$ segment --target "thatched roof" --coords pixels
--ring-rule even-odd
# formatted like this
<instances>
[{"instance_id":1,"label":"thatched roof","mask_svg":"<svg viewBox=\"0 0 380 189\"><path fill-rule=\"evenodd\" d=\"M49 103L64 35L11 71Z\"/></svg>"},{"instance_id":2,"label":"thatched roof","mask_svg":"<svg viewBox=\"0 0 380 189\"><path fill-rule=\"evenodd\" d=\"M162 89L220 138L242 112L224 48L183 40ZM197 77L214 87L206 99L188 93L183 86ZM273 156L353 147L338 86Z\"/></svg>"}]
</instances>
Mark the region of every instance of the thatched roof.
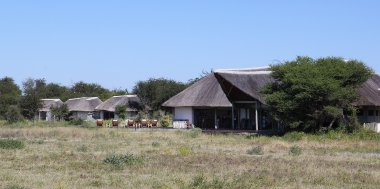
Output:
<instances>
[{"instance_id":1,"label":"thatched roof","mask_svg":"<svg viewBox=\"0 0 380 189\"><path fill-rule=\"evenodd\" d=\"M261 103L265 103L263 97L265 96L259 91L263 86L274 81L274 79L270 76L271 72L267 66L262 68L244 69L224 69L216 70L214 73L219 82L227 96L231 101L236 99L241 100L257 100L261 102Z\"/></svg>"},{"instance_id":2,"label":"thatched roof","mask_svg":"<svg viewBox=\"0 0 380 189\"><path fill-rule=\"evenodd\" d=\"M359 89L358 91L359 95L359 99L355 104L355 105L360 106L380 106L380 76L375 74L376 75L372 75L370 79L365 82Z\"/></svg>"},{"instance_id":3,"label":"thatched roof","mask_svg":"<svg viewBox=\"0 0 380 189\"><path fill-rule=\"evenodd\" d=\"M83 97L79 98L74 98L70 99L65 102L67 104L69 111L77 111L90 112L94 111L95 107L99 105L99 104L103 102L97 97Z\"/></svg>"},{"instance_id":4,"label":"thatched roof","mask_svg":"<svg viewBox=\"0 0 380 189\"><path fill-rule=\"evenodd\" d=\"M50 108L53 107L58 107L62 105L64 103L59 99L41 99L43 107L38 111L50 111Z\"/></svg>"},{"instance_id":5,"label":"thatched roof","mask_svg":"<svg viewBox=\"0 0 380 189\"><path fill-rule=\"evenodd\" d=\"M232 105L227 98L218 82L213 73L211 73L190 86L178 94L174 96L162 104L162 106L169 107L232 107Z\"/></svg>"},{"instance_id":6,"label":"thatched roof","mask_svg":"<svg viewBox=\"0 0 380 189\"><path fill-rule=\"evenodd\" d=\"M219 69L208 75L176 95L171 98L162 105L166 107L231 107L230 101L238 100L241 101L248 101L257 100L265 105L264 94L260 93L260 89L265 85L275 81L271 76L271 72L268 67L263 67L261 68L237 69ZM380 75L374 75L359 88L360 99L354 105L361 106L380 106Z\"/></svg>"},{"instance_id":7,"label":"thatched roof","mask_svg":"<svg viewBox=\"0 0 380 189\"><path fill-rule=\"evenodd\" d=\"M124 95L120 96L114 96L108 99L99 105L94 109L100 111L104 111L115 112L115 110L116 106L121 105L127 105L127 111L138 111L142 109L142 107L140 99L137 95Z\"/></svg>"}]
</instances>

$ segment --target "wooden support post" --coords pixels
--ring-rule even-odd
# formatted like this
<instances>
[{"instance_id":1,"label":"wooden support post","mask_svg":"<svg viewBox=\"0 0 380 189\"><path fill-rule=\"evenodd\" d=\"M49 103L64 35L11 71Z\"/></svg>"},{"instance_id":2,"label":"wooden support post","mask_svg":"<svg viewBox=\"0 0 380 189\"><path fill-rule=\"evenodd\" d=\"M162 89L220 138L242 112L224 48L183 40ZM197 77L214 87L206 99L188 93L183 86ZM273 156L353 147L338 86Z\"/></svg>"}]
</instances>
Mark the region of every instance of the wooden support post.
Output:
<instances>
[{"instance_id":1,"label":"wooden support post","mask_svg":"<svg viewBox=\"0 0 380 189\"><path fill-rule=\"evenodd\" d=\"M214 118L215 130L218 129L217 120L217 111L215 107L214 112Z\"/></svg>"},{"instance_id":2,"label":"wooden support post","mask_svg":"<svg viewBox=\"0 0 380 189\"><path fill-rule=\"evenodd\" d=\"M232 119L232 129L235 129L234 120L234 103L232 103L232 117L231 115Z\"/></svg>"},{"instance_id":3,"label":"wooden support post","mask_svg":"<svg viewBox=\"0 0 380 189\"><path fill-rule=\"evenodd\" d=\"M258 114L258 104L256 101L255 106L255 117L256 121L255 119L256 123L256 131L258 131L259 127L258 123L259 125Z\"/></svg>"}]
</instances>

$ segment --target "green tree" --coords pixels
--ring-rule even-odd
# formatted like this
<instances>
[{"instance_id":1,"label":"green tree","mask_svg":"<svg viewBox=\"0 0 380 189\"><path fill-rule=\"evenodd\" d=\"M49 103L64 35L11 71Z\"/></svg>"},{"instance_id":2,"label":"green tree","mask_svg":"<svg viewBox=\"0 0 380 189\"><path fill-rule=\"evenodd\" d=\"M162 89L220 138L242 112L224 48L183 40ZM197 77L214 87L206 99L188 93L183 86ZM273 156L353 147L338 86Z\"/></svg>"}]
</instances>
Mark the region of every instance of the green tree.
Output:
<instances>
[{"instance_id":1,"label":"green tree","mask_svg":"<svg viewBox=\"0 0 380 189\"><path fill-rule=\"evenodd\" d=\"M343 58L330 57L317 59L315 60L309 57L297 57L295 61L290 61L280 64L271 66L272 76L276 81L265 86L262 91L266 95L265 100L272 109L275 117L282 121L285 126L290 130L300 130L308 132L324 131L335 128L339 126L344 128L348 131L352 131L356 126L353 121L356 117L355 107L351 104L358 98L357 88L370 77L373 71L360 61L354 60L345 61Z\"/></svg>"},{"instance_id":2,"label":"green tree","mask_svg":"<svg viewBox=\"0 0 380 189\"><path fill-rule=\"evenodd\" d=\"M105 100L111 97L112 95L112 93L107 89L97 84L93 83L86 83L82 81L80 82L78 82L73 85L70 90L72 94L72 97L70 98L77 97L85 97L83 96L92 97L90 96L98 97L102 100Z\"/></svg>"},{"instance_id":3,"label":"green tree","mask_svg":"<svg viewBox=\"0 0 380 189\"><path fill-rule=\"evenodd\" d=\"M69 99L72 95L69 88L65 86L62 86L58 84L54 83L50 83L46 85L46 90L45 88L46 94L46 98L57 98L63 100L61 101L65 101Z\"/></svg>"},{"instance_id":4,"label":"green tree","mask_svg":"<svg viewBox=\"0 0 380 189\"><path fill-rule=\"evenodd\" d=\"M54 117L55 115L55 117L59 119L57 120L62 120L69 115L69 110L67 104L63 104L60 106L54 106L50 107L51 112Z\"/></svg>"},{"instance_id":5,"label":"green tree","mask_svg":"<svg viewBox=\"0 0 380 189\"><path fill-rule=\"evenodd\" d=\"M121 119L125 119L127 115L127 110L128 106L126 105L119 105L115 107L115 112Z\"/></svg>"},{"instance_id":6,"label":"green tree","mask_svg":"<svg viewBox=\"0 0 380 189\"><path fill-rule=\"evenodd\" d=\"M5 120L9 123L15 123L19 121L23 120L23 118L20 112L20 111L19 107L15 105L10 105L12 106L9 106L6 113L5 114Z\"/></svg>"},{"instance_id":7,"label":"green tree","mask_svg":"<svg viewBox=\"0 0 380 189\"><path fill-rule=\"evenodd\" d=\"M9 77L5 77L0 80L0 119L5 119L6 117L6 115L5 115L8 110L10 106L14 106L18 105L21 95L21 91L17 85L15 84L13 79Z\"/></svg>"},{"instance_id":8,"label":"green tree","mask_svg":"<svg viewBox=\"0 0 380 189\"><path fill-rule=\"evenodd\" d=\"M165 78L153 79L152 78L146 81L139 81L133 90L133 93L138 95L140 98L143 104L148 106L154 110L159 110L161 106L161 104L170 98L183 90L187 87L187 85L173 80L163 79Z\"/></svg>"},{"instance_id":9,"label":"green tree","mask_svg":"<svg viewBox=\"0 0 380 189\"><path fill-rule=\"evenodd\" d=\"M202 71L202 73L197 77L189 80L188 79L187 86L189 86L195 83L205 77L211 73L213 73L213 69L212 68L210 72L206 71Z\"/></svg>"},{"instance_id":10,"label":"green tree","mask_svg":"<svg viewBox=\"0 0 380 189\"><path fill-rule=\"evenodd\" d=\"M23 95L20 102L21 112L24 117L28 119L33 119L39 110L41 107L42 109L42 103L40 99L45 98L46 96L45 87L43 86L47 85L43 79L32 80L34 79L27 79L23 84Z\"/></svg>"}]
</instances>

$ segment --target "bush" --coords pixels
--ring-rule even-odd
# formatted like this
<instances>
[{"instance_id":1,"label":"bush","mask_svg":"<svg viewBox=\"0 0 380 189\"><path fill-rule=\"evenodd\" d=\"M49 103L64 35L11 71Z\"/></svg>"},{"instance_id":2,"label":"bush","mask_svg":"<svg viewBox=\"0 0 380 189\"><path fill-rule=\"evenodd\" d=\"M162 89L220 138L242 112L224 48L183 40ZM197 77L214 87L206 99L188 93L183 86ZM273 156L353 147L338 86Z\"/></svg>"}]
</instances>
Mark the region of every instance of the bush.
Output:
<instances>
[{"instance_id":1,"label":"bush","mask_svg":"<svg viewBox=\"0 0 380 189\"><path fill-rule=\"evenodd\" d=\"M74 117L76 118L71 119L69 122L70 124L75 125L82 125L84 122L85 121L80 118Z\"/></svg>"},{"instance_id":2,"label":"bush","mask_svg":"<svg viewBox=\"0 0 380 189\"><path fill-rule=\"evenodd\" d=\"M373 131L369 129L368 129L363 128L359 129L351 135L351 138L359 140L371 140L380 141L380 134Z\"/></svg>"},{"instance_id":3,"label":"bush","mask_svg":"<svg viewBox=\"0 0 380 189\"><path fill-rule=\"evenodd\" d=\"M191 188L208 189L213 189L232 188L240 188L238 187L232 187L228 185L230 184L226 182L225 179L222 179L215 177L211 180L208 180L203 174L199 174L201 175L194 176L190 182L187 188ZM183 188L185 188L184 186Z\"/></svg>"},{"instance_id":4,"label":"bush","mask_svg":"<svg viewBox=\"0 0 380 189\"><path fill-rule=\"evenodd\" d=\"M87 146L83 145L82 145L76 149L78 150L76 151L83 152L88 152L89 150L89 148Z\"/></svg>"},{"instance_id":5,"label":"bush","mask_svg":"<svg viewBox=\"0 0 380 189\"><path fill-rule=\"evenodd\" d=\"M156 141L154 141L153 143L152 141L152 146L155 147L159 147L160 145L160 143Z\"/></svg>"},{"instance_id":6,"label":"bush","mask_svg":"<svg viewBox=\"0 0 380 189\"><path fill-rule=\"evenodd\" d=\"M9 106L9 107L5 114L5 118L8 124L9 122L10 124L18 122L23 120L23 116L21 115L20 110L17 106L11 105L13 106Z\"/></svg>"},{"instance_id":7,"label":"bush","mask_svg":"<svg viewBox=\"0 0 380 189\"><path fill-rule=\"evenodd\" d=\"M202 132L203 131L199 128L194 128L190 130L189 136L192 138L197 138Z\"/></svg>"},{"instance_id":8,"label":"bush","mask_svg":"<svg viewBox=\"0 0 380 189\"><path fill-rule=\"evenodd\" d=\"M3 149L21 149L25 147L25 145L24 141L19 140L7 139L0 139L0 148Z\"/></svg>"},{"instance_id":9,"label":"bush","mask_svg":"<svg viewBox=\"0 0 380 189\"><path fill-rule=\"evenodd\" d=\"M297 156L301 154L302 152L302 148L298 146L295 145L295 146L290 147L289 152L290 155Z\"/></svg>"},{"instance_id":10,"label":"bush","mask_svg":"<svg viewBox=\"0 0 380 189\"><path fill-rule=\"evenodd\" d=\"M327 132L325 135L326 138L329 139L339 140L344 138L347 134L339 131L330 130L332 131Z\"/></svg>"},{"instance_id":11,"label":"bush","mask_svg":"<svg viewBox=\"0 0 380 189\"><path fill-rule=\"evenodd\" d=\"M299 141L303 139L305 135L305 133L301 132L289 132L291 133L286 133L283 137L284 140L292 142Z\"/></svg>"},{"instance_id":12,"label":"bush","mask_svg":"<svg viewBox=\"0 0 380 189\"><path fill-rule=\"evenodd\" d=\"M193 188L206 188L207 184L207 180L203 174L199 175L198 175L193 178L190 184L190 187Z\"/></svg>"},{"instance_id":13,"label":"bush","mask_svg":"<svg viewBox=\"0 0 380 189\"><path fill-rule=\"evenodd\" d=\"M179 154L182 156L186 156L190 154L191 153L191 149L189 147L185 146L181 146L178 150Z\"/></svg>"},{"instance_id":14,"label":"bush","mask_svg":"<svg viewBox=\"0 0 380 189\"><path fill-rule=\"evenodd\" d=\"M247 150L247 153L250 155L263 155L264 153L263 148L261 146L257 146L255 147L251 148L253 149Z\"/></svg>"},{"instance_id":15,"label":"bush","mask_svg":"<svg viewBox=\"0 0 380 189\"><path fill-rule=\"evenodd\" d=\"M124 168L125 165L137 165L143 163L143 157L128 153L124 155L120 154L113 154L106 157L103 161L104 163L109 164L114 168L116 169L120 169Z\"/></svg>"},{"instance_id":16,"label":"bush","mask_svg":"<svg viewBox=\"0 0 380 189\"><path fill-rule=\"evenodd\" d=\"M171 116L169 115L166 115L162 116L160 120L160 124L162 127L166 127L170 126L171 120Z\"/></svg>"}]
</instances>

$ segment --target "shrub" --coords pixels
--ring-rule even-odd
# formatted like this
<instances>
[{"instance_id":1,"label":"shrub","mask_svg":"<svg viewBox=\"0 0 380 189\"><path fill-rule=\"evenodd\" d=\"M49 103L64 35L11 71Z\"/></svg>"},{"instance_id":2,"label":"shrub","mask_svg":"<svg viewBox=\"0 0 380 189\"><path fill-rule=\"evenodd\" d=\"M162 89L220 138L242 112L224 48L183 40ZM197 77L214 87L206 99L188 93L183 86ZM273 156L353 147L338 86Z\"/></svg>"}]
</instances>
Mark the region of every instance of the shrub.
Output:
<instances>
[{"instance_id":1,"label":"shrub","mask_svg":"<svg viewBox=\"0 0 380 189\"><path fill-rule=\"evenodd\" d=\"M247 153L250 155L263 155L264 153L263 148L260 146L255 146L257 147L253 147L252 149L247 150Z\"/></svg>"},{"instance_id":2,"label":"shrub","mask_svg":"<svg viewBox=\"0 0 380 189\"><path fill-rule=\"evenodd\" d=\"M162 127L166 127L170 126L171 118L171 116L169 115L166 115L162 116L160 120L160 124Z\"/></svg>"},{"instance_id":3,"label":"shrub","mask_svg":"<svg viewBox=\"0 0 380 189\"><path fill-rule=\"evenodd\" d=\"M155 147L159 147L160 145L160 143L156 141L154 141L153 143L152 141L152 146Z\"/></svg>"},{"instance_id":4,"label":"shrub","mask_svg":"<svg viewBox=\"0 0 380 189\"><path fill-rule=\"evenodd\" d=\"M251 135L247 135L246 138L247 139L255 139L261 137L257 134L249 134Z\"/></svg>"},{"instance_id":5,"label":"shrub","mask_svg":"<svg viewBox=\"0 0 380 189\"><path fill-rule=\"evenodd\" d=\"M87 146L83 145L82 145L76 149L78 150L76 151L83 152L88 152L89 150Z\"/></svg>"},{"instance_id":6,"label":"shrub","mask_svg":"<svg viewBox=\"0 0 380 189\"><path fill-rule=\"evenodd\" d=\"M290 155L297 156L301 154L302 152L302 148L298 146L294 145L295 146L290 147L289 152Z\"/></svg>"},{"instance_id":7,"label":"shrub","mask_svg":"<svg viewBox=\"0 0 380 189\"><path fill-rule=\"evenodd\" d=\"M368 129L363 128L359 129L351 135L351 138L359 140L371 140L380 141L380 134L373 131L369 129Z\"/></svg>"},{"instance_id":8,"label":"shrub","mask_svg":"<svg viewBox=\"0 0 380 189\"><path fill-rule=\"evenodd\" d=\"M192 138L197 138L202 132L203 131L199 128L194 128L190 130L189 136Z\"/></svg>"},{"instance_id":9,"label":"shrub","mask_svg":"<svg viewBox=\"0 0 380 189\"><path fill-rule=\"evenodd\" d=\"M7 123L11 123L10 124L18 122L23 120L23 116L21 115L20 110L17 106L11 105L13 106L9 106L9 107L5 114L5 121L6 119Z\"/></svg>"},{"instance_id":10,"label":"shrub","mask_svg":"<svg viewBox=\"0 0 380 189\"><path fill-rule=\"evenodd\" d=\"M84 122L85 121L80 118L74 117L76 118L71 119L69 122L70 124L75 125L82 125Z\"/></svg>"},{"instance_id":11,"label":"shrub","mask_svg":"<svg viewBox=\"0 0 380 189\"><path fill-rule=\"evenodd\" d=\"M305 135L303 132L289 132L291 133L286 133L283 137L283 139L288 141L293 142L302 140Z\"/></svg>"},{"instance_id":12,"label":"shrub","mask_svg":"<svg viewBox=\"0 0 380 189\"><path fill-rule=\"evenodd\" d=\"M193 178L190 184L190 187L193 188L206 188L207 184L207 180L203 174L199 175L198 175Z\"/></svg>"},{"instance_id":13,"label":"shrub","mask_svg":"<svg viewBox=\"0 0 380 189\"><path fill-rule=\"evenodd\" d=\"M242 188L235 185L233 186L235 187L228 186L231 184L227 182L226 181L225 179L221 179L217 177L215 177L211 180L208 180L203 174L199 174L201 175L194 176L188 185L187 189L188 188L192 188L205 189L213 189L232 188ZM185 188L187 187L183 187L181 188Z\"/></svg>"},{"instance_id":14,"label":"shrub","mask_svg":"<svg viewBox=\"0 0 380 189\"><path fill-rule=\"evenodd\" d=\"M124 168L125 165L137 165L143 163L143 157L128 153L124 155L120 154L116 154L108 155L103 161L104 163L109 164L114 168L116 169L120 169Z\"/></svg>"},{"instance_id":15,"label":"shrub","mask_svg":"<svg viewBox=\"0 0 380 189\"><path fill-rule=\"evenodd\" d=\"M116 113L119 117L120 118L124 120L125 119L127 115L127 110L128 106L127 104L125 105L117 105L115 108L115 115Z\"/></svg>"},{"instance_id":16,"label":"shrub","mask_svg":"<svg viewBox=\"0 0 380 189\"><path fill-rule=\"evenodd\" d=\"M186 156L190 154L191 153L191 149L189 147L185 146L181 146L178 150L179 154L182 156Z\"/></svg>"},{"instance_id":17,"label":"shrub","mask_svg":"<svg viewBox=\"0 0 380 189\"><path fill-rule=\"evenodd\" d=\"M338 131L330 130L332 131L327 132L325 135L325 136L327 139L331 139L338 140L343 139L346 134L342 132Z\"/></svg>"},{"instance_id":18,"label":"shrub","mask_svg":"<svg viewBox=\"0 0 380 189\"><path fill-rule=\"evenodd\" d=\"M19 140L7 139L0 139L0 148L5 149L21 149L25 147L25 145L24 141Z\"/></svg>"}]
</instances>

